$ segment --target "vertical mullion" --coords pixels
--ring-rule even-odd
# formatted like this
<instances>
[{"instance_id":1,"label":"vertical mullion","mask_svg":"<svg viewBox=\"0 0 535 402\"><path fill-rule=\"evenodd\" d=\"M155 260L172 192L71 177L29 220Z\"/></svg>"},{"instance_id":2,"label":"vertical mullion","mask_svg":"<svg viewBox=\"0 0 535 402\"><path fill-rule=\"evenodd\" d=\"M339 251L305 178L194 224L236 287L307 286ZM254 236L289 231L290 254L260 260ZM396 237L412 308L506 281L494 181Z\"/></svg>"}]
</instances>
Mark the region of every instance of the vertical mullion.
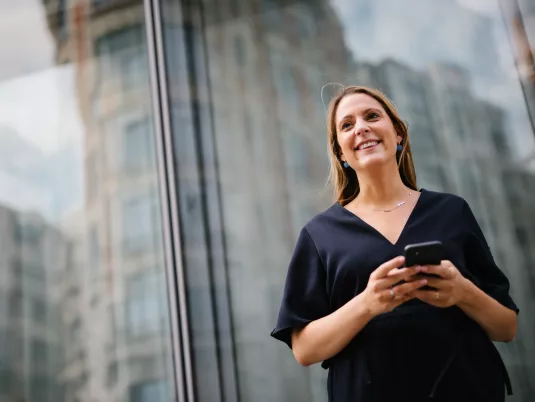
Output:
<instances>
[{"instance_id":1,"label":"vertical mullion","mask_svg":"<svg viewBox=\"0 0 535 402\"><path fill-rule=\"evenodd\" d=\"M194 401L194 394L187 308L186 299L184 269L182 261L182 255L174 157L165 61L162 24L159 0L144 0L149 67L151 83L151 95L155 119L154 125L162 217L163 240L165 251L165 260L172 338L172 343L176 392L178 402Z\"/></svg>"}]
</instances>

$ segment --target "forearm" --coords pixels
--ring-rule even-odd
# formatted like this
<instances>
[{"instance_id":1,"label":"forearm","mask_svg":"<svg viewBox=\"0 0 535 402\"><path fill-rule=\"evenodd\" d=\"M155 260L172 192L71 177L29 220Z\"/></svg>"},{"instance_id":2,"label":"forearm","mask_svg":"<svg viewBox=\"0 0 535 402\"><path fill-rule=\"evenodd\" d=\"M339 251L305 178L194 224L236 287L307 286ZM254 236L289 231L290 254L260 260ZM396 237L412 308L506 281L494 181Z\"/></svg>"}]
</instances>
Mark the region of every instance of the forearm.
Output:
<instances>
[{"instance_id":1,"label":"forearm","mask_svg":"<svg viewBox=\"0 0 535 402\"><path fill-rule=\"evenodd\" d=\"M363 302L364 298L362 293L337 310L329 315L310 323L302 329L294 332L292 335L292 345L294 356L299 363L306 366L325 360L339 353L360 331L372 318L371 314Z\"/></svg>"},{"instance_id":2,"label":"forearm","mask_svg":"<svg viewBox=\"0 0 535 402\"><path fill-rule=\"evenodd\" d=\"M514 311L504 306L493 298L488 295L466 278L464 294L463 300L457 304L464 312L481 326L487 333L491 340L499 342L509 342L513 340L516 335L517 323L517 315Z\"/></svg>"}]
</instances>

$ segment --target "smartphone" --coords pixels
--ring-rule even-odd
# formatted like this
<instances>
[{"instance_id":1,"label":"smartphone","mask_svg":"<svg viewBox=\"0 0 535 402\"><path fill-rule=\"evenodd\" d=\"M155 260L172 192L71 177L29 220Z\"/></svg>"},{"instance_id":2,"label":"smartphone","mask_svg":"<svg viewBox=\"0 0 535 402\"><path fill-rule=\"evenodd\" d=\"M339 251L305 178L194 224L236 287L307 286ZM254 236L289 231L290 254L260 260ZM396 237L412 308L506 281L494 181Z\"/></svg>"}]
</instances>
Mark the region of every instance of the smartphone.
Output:
<instances>
[{"instance_id":1,"label":"smartphone","mask_svg":"<svg viewBox=\"0 0 535 402\"><path fill-rule=\"evenodd\" d=\"M439 241L432 241L408 245L404 248L405 266L409 267L417 265L439 265L444 258L444 249L443 244Z\"/></svg>"},{"instance_id":2,"label":"smartphone","mask_svg":"<svg viewBox=\"0 0 535 402\"><path fill-rule=\"evenodd\" d=\"M419 243L408 245L404 248L405 266L409 267L417 265L439 265L444 258L444 253L445 255L443 244L439 241L431 241L429 242ZM420 273L421 276L438 277L440 276L434 274ZM429 286L423 286L422 290L437 290Z\"/></svg>"}]
</instances>

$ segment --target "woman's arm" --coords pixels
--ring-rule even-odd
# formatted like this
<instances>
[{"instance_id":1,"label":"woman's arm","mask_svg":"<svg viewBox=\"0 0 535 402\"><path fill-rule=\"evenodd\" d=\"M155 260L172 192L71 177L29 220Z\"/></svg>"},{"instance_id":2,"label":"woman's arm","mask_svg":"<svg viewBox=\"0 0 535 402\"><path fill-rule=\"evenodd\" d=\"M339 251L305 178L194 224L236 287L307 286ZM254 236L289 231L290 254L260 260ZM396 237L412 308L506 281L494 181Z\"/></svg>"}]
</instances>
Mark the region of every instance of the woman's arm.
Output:
<instances>
[{"instance_id":1,"label":"woman's arm","mask_svg":"<svg viewBox=\"0 0 535 402\"><path fill-rule=\"evenodd\" d=\"M517 313L500 303L480 289L472 282L463 276L450 261L444 260L440 265L424 267L423 272L437 275L441 278L428 278L430 286L438 290L418 290L412 293L412 296L437 307L450 307L456 305L481 326L493 341L508 342L512 341L516 335L517 323Z\"/></svg>"},{"instance_id":2,"label":"woman's arm","mask_svg":"<svg viewBox=\"0 0 535 402\"><path fill-rule=\"evenodd\" d=\"M491 340L499 342L510 342L515 338L517 329L517 316L516 312L504 306L493 298L489 296L470 281L465 278L464 291L464 295L457 304L465 313L479 324L487 333Z\"/></svg>"},{"instance_id":3,"label":"woman's arm","mask_svg":"<svg viewBox=\"0 0 535 402\"><path fill-rule=\"evenodd\" d=\"M343 349L360 331L373 317L363 301L364 293L361 293L337 310L329 315L310 323L301 329L294 329L292 333L292 348L294 356L299 363L306 366L323 361L335 355Z\"/></svg>"},{"instance_id":4,"label":"woman's arm","mask_svg":"<svg viewBox=\"0 0 535 402\"><path fill-rule=\"evenodd\" d=\"M372 273L366 289L343 306L334 312L324 317L311 322L301 329L293 329L292 334L292 350L297 361L301 364L307 366L331 358L342 350L362 329L371 319L378 315L391 310L410 299L407 294L427 284L427 279L405 283L392 287L397 283L407 280L420 271L422 267L396 269L404 263L404 257L397 257L382 265Z\"/></svg>"}]
</instances>

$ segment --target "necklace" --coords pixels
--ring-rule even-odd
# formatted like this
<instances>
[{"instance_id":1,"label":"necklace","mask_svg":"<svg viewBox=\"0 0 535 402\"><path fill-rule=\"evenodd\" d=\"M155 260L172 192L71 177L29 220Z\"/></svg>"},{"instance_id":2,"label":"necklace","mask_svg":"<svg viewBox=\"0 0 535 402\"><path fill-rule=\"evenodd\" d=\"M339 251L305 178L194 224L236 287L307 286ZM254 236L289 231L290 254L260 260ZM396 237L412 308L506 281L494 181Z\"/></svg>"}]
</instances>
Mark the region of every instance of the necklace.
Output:
<instances>
[{"instance_id":1,"label":"necklace","mask_svg":"<svg viewBox=\"0 0 535 402\"><path fill-rule=\"evenodd\" d=\"M390 212L402 206L407 203L407 200L399 202L396 204L395 204L396 206L390 209L378 209L370 208L363 206L366 208L370 209L374 211L386 212ZM410 191L408 195L409 198L412 194L412 191Z\"/></svg>"}]
</instances>

